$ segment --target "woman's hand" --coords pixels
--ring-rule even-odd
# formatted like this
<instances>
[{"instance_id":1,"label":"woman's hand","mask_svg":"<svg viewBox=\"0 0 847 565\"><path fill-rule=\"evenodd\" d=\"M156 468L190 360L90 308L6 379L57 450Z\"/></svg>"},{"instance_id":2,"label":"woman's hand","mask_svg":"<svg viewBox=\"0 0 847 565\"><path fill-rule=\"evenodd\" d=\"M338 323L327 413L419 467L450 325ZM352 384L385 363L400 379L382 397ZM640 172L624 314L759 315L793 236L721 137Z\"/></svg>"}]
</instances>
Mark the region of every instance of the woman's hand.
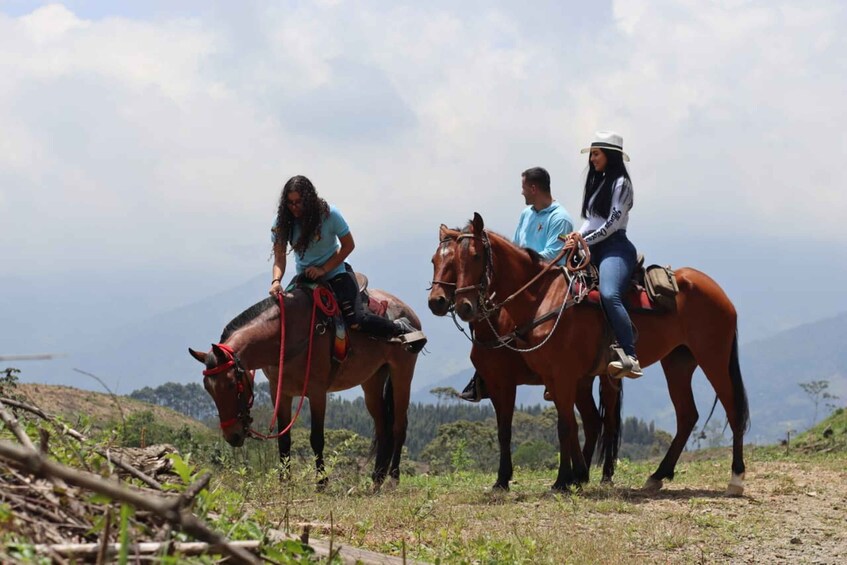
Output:
<instances>
[{"instance_id":1,"label":"woman's hand","mask_svg":"<svg viewBox=\"0 0 847 565\"><path fill-rule=\"evenodd\" d=\"M305 269L305 273L308 278L312 280L317 281L326 274L325 270L321 267L312 266Z\"/></svg>"},{"instance_id":2,"label":"woman's hand","mask_svg":"<svg viewBox=\"0 0 847 565\"><path fill-rule=\"evenodd\" d=\"M271 285L269 292L270 296L275 297L277 296L282 292L281 283L280 281L274 280Z\"/></svg>"},{"instance_id":3,"label":"woman's hand","mask_svg":"<svg viewBox=\"0 0 847 565\"><path fill-rule=\"evenodd\" d=\"M577 241L576 236L579 232L571 232L566 236L565 249L572 249L577 245Z\"/></svg>"}]
</instances>

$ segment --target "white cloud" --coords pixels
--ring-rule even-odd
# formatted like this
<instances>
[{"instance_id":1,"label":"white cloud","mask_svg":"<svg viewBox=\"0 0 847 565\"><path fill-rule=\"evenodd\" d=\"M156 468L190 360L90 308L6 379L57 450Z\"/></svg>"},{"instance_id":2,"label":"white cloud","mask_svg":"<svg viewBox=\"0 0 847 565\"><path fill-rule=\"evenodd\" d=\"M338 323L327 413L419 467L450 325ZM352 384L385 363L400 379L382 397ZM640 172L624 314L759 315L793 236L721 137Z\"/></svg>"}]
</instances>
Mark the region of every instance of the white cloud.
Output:
<instances>
[{"instance_id":1,"label":"white cloud","mask_svg":"<svg viewBox=\"0 0 847 565\"><path fill-rule=\"evenodd\" d=\"M0 255L22 262L35 255L46 259L43 269L80 260L55 242L70 242L92 262L176 264L206 263L209 249L216 249L217 268L256 269L267 256L267 232L280 186L291 174L306 173L349 217L361 246L397 232L434 233L440 223L458 224L477 210L498 230L509 233L520 208L519 172L538 163L551 169L557 196L576 213L585 158L577 153L595 129L619 129L633 158L637 206L632 224L638 230L729 230L742 236L792 233L847 243L847 226L830 218L847 215L847 202L833 168L847 149L841 97L846 88L844 10L836 1L807 6L761 1L739 2L613 2L611 17L593 30L577 29L566 9L540 21L518 17L511 4L470 6L324 2L254 7L183 17L137 20L116 16L88 20L55 3L18 18L0 17L0 221L15 234L0 243ZM576 2L571 10L601 9ZM60 209L58 221L43 221Z\"/></svg>"}]
</instances>

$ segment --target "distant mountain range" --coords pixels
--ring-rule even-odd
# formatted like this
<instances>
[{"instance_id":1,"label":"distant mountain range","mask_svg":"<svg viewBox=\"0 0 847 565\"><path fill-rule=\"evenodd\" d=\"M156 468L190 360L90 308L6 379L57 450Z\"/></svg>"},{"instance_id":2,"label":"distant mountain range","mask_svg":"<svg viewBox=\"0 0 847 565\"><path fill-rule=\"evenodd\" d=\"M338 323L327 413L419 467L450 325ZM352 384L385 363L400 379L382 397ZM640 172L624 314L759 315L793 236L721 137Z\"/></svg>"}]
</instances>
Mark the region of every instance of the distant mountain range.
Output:
<instances>
[{"instance_id":1,"label":"distant mountain range","mask_svg":"<svg viewBox=\"0 0 847 565\"><path fill-rule=\"evenodd\" d=\"M210 343L218 340L223 327L238 314L266 296L267 274L261 274L236 287L172 310L98 334L85 334L60 340L72 353L53 361L19 363L22 381L65 385L102 390L100 382L72 370L76 368L96 375L114 392L125 394L146 386L154 387L167 382L187 383L201 378L199 364L188 355L187 347L207 349ZM847 394L847 312L836 316L782 331L767 338L741 344L741 366L750 399L752 424L749 441L768 442L784 437L787 430L801 430L811 425L815 406L798 384L815 380L829 380L831 393L840 396L839 404L844 405ZM429 341L426 351L419 359L413 401L436 402L429 392L433 387L450 386L461 391L472 373L468 359L470 344L456 329L450 319L435 319L421 302L426 293L419 291L410 300L421 316ZM667 430L675 429L674 415L660 366L647 368L644 379L625 383L624 415L639 417ZM704 376L699 372L695 376L695 396L703 423L715 397ZM527 405L543 403L541 387L519 387L517 403ZM407 280L386 281L386 288L412 288ZM360 389L354 389L342 395L349 398L360 395ZM825 407L821 404L820 417L824 415Z\"/></svg>"},{"instance_id":2,"label":"distant mountain range","mask_svg":"<svg viewBox=\"0 0 847 565\"><path fill-rule=\"evenodd\" d=\"M814 404L799 384L821 380L829 381L829 393L839 397L834 403L839 406L847 405L847 312L834 317L803 325L778 333L772 337L740 345L741 369L749 399L751 414L751 428L746 437L750 442L767 443L784 438L788 431L798 432L809 427L814 416ZM632 416L655 422L658 427L672 432L675 428L675 416L661 368L658 364L647 368L642 379L625 382L624 416ZM416 390L412 399L421 402L435 402L430 390L437 387L452 387L461 392L473 373L473 369L465 369ZM694 393L700 415L699 426L703 425L715 398L714 392L702 372L698 370L694 377ZM541 386L521 386L518 390L516 404L531 405L544 403ZM828 414L825 402L820 402L818 414L819 419ZM722 423L726 419L719 405L714 417Z\"/></svg>"}]
</instances>

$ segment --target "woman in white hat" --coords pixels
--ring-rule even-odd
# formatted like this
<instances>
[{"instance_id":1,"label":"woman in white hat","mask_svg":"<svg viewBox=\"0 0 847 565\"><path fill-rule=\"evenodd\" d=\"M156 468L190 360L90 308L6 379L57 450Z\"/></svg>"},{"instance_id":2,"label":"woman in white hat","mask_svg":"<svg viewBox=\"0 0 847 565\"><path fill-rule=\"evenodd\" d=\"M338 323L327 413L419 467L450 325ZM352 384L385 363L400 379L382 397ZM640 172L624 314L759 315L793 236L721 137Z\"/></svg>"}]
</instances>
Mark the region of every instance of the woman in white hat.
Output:
<instances>
[{"instance_id":1,"label":"woman in white hat","mask_svg":"<svg viewBox=\"0 0 847 565\"><path fill-rule=\"evenodd\" d=\"M602 304L625 358L611 362L608 367L610 376L638 378L643 375L635 350L631 321L622 300L627 289L637 260L636 249L626 236L629 212L633 205L633 190L629 174L624 163L630 159L622 149L623 141L619 134L608 131L598 131L590 147L583 149L581 153L590 153L581 214L585 221L578 231L590 247L592 263L599 269L599 288Z\"/></svg>"}]
</instances>

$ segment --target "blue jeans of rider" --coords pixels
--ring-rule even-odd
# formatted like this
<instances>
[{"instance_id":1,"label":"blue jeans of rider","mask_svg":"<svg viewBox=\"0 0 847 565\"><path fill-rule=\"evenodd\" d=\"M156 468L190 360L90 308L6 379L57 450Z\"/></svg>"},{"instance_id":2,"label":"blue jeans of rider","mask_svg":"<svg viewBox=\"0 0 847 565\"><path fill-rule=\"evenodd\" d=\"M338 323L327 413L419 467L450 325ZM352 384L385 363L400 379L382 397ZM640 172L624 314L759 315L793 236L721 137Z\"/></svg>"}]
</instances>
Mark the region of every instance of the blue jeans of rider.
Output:
<instances>
[{"instance_id":1,"label":"blue jeans of rider","mask_svg":"<svg viewBox=\"0 0 847 565\"><path fill-rule=\"evenodd\" d=\"M626 354L635 356L634 337L630 317L624 306L623 298L629 286L631 277L637 261L636 247L627 239L625 230L619 230L604 240L590 247L592 263L599 267L599 288L602 304L620 346Z\"/></svg>"}]
</instances>

